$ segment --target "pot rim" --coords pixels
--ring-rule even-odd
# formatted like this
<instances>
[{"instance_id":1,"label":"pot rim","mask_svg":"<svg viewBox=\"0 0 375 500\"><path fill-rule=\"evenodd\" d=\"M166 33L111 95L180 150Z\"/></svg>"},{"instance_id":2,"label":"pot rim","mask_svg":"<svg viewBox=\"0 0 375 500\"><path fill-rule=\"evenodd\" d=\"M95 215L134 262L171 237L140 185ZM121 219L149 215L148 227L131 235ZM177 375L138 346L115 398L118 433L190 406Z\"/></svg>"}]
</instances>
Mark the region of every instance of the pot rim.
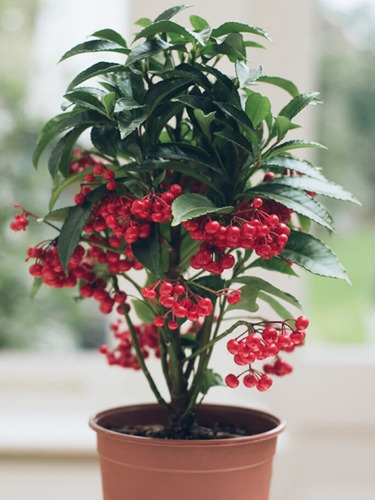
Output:
<instances>
[{"instance_id":1,"label":"pot rim","mask_svg":"<svg viewBox=\"0 0 375 500\"><path fill-rule=\"evenodd\" d=\"M99 423L101 419L124 410L135 411L149 410L153 409L157 410L162 408L156 403L147 403L143 404L127 405L107 409L94 414L89 418L89 426L97 433L116 440L129 441L136 441L140 444L151 444L168 447L177 445L190 447L191 446L230 446L235 443L238 444L243 443L256 442L270 439L279 435L285 428L287 422L266 411L259 409L233 405L211 404L203 404L202 407L211 410L218 411L227 409L232 411L236 411L260 417L264 417L267 421L273 422L275 426L270 430L247 436L240 436L231 438L202 440L200 439L193 440L171 439L167 439L139 436L130 435L107 429Z\"/></svg>"}]
</instances>

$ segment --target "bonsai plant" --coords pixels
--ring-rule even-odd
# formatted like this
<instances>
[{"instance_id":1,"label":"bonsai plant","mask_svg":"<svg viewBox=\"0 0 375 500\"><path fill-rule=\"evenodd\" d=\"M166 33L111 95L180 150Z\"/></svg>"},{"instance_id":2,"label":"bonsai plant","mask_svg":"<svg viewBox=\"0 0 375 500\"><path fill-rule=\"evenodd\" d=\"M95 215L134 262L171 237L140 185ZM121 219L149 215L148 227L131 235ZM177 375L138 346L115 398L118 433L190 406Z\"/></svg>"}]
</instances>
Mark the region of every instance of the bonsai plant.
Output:
<instances>
[{"instance_id":1,"label":"bonsai plant","mask_svg":"<svg viewBox=\"0 0 375 500\"><path fill-rule=\"evenodd\" d=\"M101 61L80 72L68 86L62 112L42 128L33 159L36 167L44 150L48 150L48 168L53 184L48 214L41 218L22 207L12 223L13 230L24 230L30 218L39 219L54 231L51 240L28 248L29 271L35 278L35 286L75 287L81 300L97 300L102 314L118 313L111 327L118 345L99 348L111 364L143 371L160 408L168 415L168 425L155 437L184 438L200 437L196 422L197 411L210 387L223 382L232 389L241 384L265 392L272 384L273 377L288 374L293 369L283 356L304 344L308 318L288 312L288 306L300 307L297 298L252 273L259 269L296 276L295 265L318 275L348 280L343 268L331 250L310 232L311 222L333 231L333 219L315 195L322 195L346 201L356 201L344 188L327 180L318 167L294 154L296 149L324 147L315 142L287 137L290 132L299 127L294 118L308 105L319 103L317 92L301 93L290 80L266 74L261 67L248 67L247 50L262 48L260 41L271 39L265 30L230 21L213 30L203 18L193 15L188 29L170 19L187 6L170 7L153 21L144 18L137 22L141 28L130 47L119 33L107 28L93 33L92 38L68 51L61 60L87 52L112 52L124 55L124 62ZM225 343L234 361L219 374L210 365L211 355L218 342ZM270 100L258 90L271 84L285 90L286 104L279 112L271 108ZM147 365L148 355L158 356L168 394L158 387ZM262 300L274 309L274 317L265 319L256 315ZM82 133L89 130L91 147L78 146ZM223 59L232 64L231 75L219 68Z\"/></svg>"}]
</instances>

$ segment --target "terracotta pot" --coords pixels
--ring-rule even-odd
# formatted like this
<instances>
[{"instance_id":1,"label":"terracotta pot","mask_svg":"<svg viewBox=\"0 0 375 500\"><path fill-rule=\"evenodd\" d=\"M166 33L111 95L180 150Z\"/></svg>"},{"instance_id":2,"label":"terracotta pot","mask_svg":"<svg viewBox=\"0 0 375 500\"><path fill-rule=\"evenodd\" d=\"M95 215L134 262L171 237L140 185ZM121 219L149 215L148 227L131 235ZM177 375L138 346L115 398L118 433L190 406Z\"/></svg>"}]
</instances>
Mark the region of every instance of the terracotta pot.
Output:
<instances>
[{"instance_id":1,"label":"terracotta pot","mask_svg":"<svg viewBox=\"0 0 375 500\"><path fill-rule=\"evenodd\" d=\"M201 408L198 419L199 423L218 422L242 426L254 434L250 436L226 439L185 441L181 440L168 440L131 436L107 430L109 425L166 423L165 413L156 405L151 404L116 408L99 413L90 420L90 425L97 433L99 454L100 458L104 500L268 500L273 456L275 451L277 435L284 429L285 424L275 417L265 412L250 409L216 405L206 405Z\"/></svg>"}]
</instances>

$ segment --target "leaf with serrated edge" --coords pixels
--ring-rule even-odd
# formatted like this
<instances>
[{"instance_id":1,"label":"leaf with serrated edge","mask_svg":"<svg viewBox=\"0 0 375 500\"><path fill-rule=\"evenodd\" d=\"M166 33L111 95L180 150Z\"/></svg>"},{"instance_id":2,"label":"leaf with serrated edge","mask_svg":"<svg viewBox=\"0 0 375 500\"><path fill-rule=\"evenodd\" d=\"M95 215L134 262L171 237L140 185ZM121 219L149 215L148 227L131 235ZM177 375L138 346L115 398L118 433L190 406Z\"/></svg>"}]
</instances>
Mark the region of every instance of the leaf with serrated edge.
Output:
<instances>
[{"instance_id":1,"label":"leaf with serrated edge","mask_svg":"<svg viewBox=\"0 0 375 500\"><path fill-rule=\"evenodd\" d=\"M314 274L327 277L342 279L350 283L350 281L343 267L334 253L323 242L311 235L296 231L292 231L289 237L288 242L282 253L282 257L304 268Z\"/></svg>"},{"instance_id":2,"label":"leaf with serrated edge","mask_svg":"<svg viewBox=\"0 0 375 500\"><path fill-rule=\"evenodd\" d=\"M234 309L238 309L245 310L252 313L258 311L259 307L256 301L257 301L259 290L257 287L250 285L246 285L240 288L241 295L241 299L237 304L229 306L230 310Z\"/></svg>"},{"instance_id":3,"label":"leaf with serrated edge","mask_svg":"<svg viewBox=\"0 0 375 500\"><path fill-rule=\"evenodd\" d=\"M187 194L182 194L173 201L172 206L172 211L173 217L172 226L176 226L185 221L210 213L229 213L233 211L233 206L217 207L207 198L197 193L189 193Z\"/></svg>"},{"instance_id":4,"label":"leaf with serrated edge","mask_svg":"<svg viewBox=\"0 0 375 500\"><path fill-rule=\"evenodd\" d=\"M281 290L270 283L262 279L257 277L243 276L244 277L239 277L232 280L235 282L253 286L259 290L275 296L287 302L300 309L302 308L298 300L292 295L288 293Z\"/></svg>"}]
</instances>

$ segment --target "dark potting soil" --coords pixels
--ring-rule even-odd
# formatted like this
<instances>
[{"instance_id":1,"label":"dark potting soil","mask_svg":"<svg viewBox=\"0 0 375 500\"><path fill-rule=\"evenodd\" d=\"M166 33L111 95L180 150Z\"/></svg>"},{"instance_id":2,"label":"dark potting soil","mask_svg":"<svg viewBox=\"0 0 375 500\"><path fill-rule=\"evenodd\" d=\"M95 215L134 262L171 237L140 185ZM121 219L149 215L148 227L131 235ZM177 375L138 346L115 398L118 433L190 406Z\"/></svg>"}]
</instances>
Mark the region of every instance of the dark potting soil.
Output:
<instances>
[{"instance_id":1,"label":"dark potting soil","mask_svg":"<svg viewBox=\"0 0 375 500\"><path fill-rule=\"evenodd\" d=\"M189 432L181 430L182 431L172 433L170 429L162 425L158 424L127 426L107 426L106 429L129 435L162 439L202 440L221 439L226 439L238 437L242 437L252 435L248 431L232 425L216 423L211 427L195 424Z\"/></svg>"}]
</instances>

